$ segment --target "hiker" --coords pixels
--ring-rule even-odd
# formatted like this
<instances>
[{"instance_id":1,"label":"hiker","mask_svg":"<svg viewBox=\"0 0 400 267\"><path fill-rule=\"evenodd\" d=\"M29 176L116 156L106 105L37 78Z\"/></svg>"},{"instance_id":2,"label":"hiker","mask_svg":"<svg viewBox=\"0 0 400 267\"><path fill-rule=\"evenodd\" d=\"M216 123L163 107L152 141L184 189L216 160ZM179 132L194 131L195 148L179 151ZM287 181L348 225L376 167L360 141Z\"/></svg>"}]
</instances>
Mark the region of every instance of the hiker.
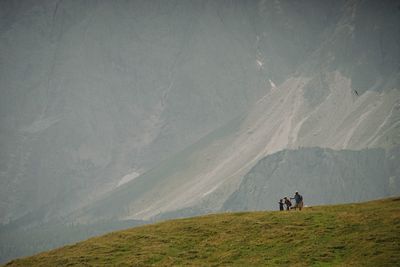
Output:
<instances>
[{"instance_id":1,"label":"hiker","mask_svg":"<svg viewBox=\"0 0 400 267\"><path fill-rule=\"evenodd\" d=\"M299 191L296 191L294 197L290 199L294 199L295 201L295 205L292 207L295 209L299 208L300 212L302 210L303 204L303 197L297 192Z\"/></svg>"},{"instance_id":2,"label":"hiker","mask_svg":"<svg viewBox=\"0 0 400 267\"><path fill-rule=\"evenodd\" d=\"M290 209L292 205L292 204L288 197L284 197L284 201L286 205L286 210L290 210Z\"/></svg>"},{"instance_id":3,"label":"hiker","mask_svg":"<svg viewBox=\"0 0 400 267\"><path fill-rule=\"evenodd\" d=\"M284 204L283 199L279 199L281 200L278 202L280 211L283 211L284 209Z\"/></svg>"}]
</instances>

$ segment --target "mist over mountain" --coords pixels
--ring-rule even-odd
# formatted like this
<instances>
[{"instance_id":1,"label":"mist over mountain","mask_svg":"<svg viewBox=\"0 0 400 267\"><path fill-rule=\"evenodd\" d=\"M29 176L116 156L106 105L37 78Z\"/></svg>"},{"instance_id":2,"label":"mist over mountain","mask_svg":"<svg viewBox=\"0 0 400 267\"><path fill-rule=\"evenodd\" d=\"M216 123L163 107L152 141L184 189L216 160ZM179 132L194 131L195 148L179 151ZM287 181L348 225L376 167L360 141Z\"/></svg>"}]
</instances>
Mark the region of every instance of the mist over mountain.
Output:
<instances>
[{"instance_id":1,"label":"mist over mountain","mask_svg":"<svg viewBox=\"0 0 400 267\"><path fill-rule=\"evenodd\" d=\"M223 210L251 210L276 209L277 201L285 196L294 197L294 188L306 196L308 205L354 202L360 202L365 199L379 198L383 195L400 195L400 185L398 180L400 169L398 165L399 149L386 152L382 149L369 149L358 151L350 151L346 150L336 151L318 148L305 148L298 150L287 150L278 152L259 161L255 167L245 176L239 188L224 204Z\"/></svg>"},{"instance_id":2,"label":"mist over mountain","mask_svg":"<svg viewBox=\"0 0 400 267\"><path fill-rule=\"evenodd\" d=\"M116 2L84 1L36 2L13 3L9 13L17 13L11 19L4 15L2 19L10 25L2 31L2 66L2 124L3 165L2 220L8 221L49 203L57 202L60 197L64 198L62 207L55 207L54 212L75 207L115 187L126 174L138 175L155 166L162 160L184 148L223 123L241 114L265 90L257 85L261 77L254 60L253 43L244 35L241 42L230 42L234 37L219 20L211 3L193 2L172 2L164 3L152 1ZM216 32L209 32L207 26L217 24ZM222 54L218 53L231 43L230 48ZM15 190L17 195L10 196L7 192ZM251 32L244 26L243 32ZM211 15L215 22L208 21Z\"/></svg>"},{"instance_id":3,"label":"mist over mountain","mask_svg":"<svg viewBox=\"0 0 400 267\"><path fill-rule=\"evenodd\" d=\"M35 229L39 224L56 222L94 224L100 221L149 220L170 217L194 215L228 209L273 209L278 196L302 189L312 204L361 201L400 193L400 174L395 162L399 162L400 126L400 1L227 1L184 1L180 0L160 1L34 1L27 1L1 1L0 10L0 223L14 229ZM340 191L337 198L325 198L330 186ZM261 187L257 194L250 190Z\"/></svg>"}]
</instances>

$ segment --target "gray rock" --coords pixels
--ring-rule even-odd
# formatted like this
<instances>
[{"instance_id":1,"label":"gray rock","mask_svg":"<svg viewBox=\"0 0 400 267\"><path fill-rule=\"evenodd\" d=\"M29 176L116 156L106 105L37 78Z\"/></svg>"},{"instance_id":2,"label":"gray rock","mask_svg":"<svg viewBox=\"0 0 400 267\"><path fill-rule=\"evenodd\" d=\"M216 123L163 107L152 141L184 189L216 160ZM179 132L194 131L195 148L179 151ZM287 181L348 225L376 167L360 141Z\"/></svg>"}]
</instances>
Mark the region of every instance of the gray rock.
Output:
<instances>
[{"instance_id":1,"label":"gray rock","mask_svg":"<svg viewBox=\"0 0 400 267\"><path fill-rule=\"evenodd\" d=\"M286 196L293 197L295 190L303 195L305 205L321 205L365 201L400 194L400 168L394 159L398 159L400 155L400 146L390 151L386 151L382 149L368 149L357 151L342 150L336 151L330 149L314 148L304 148L297 150L285 150L266 157L258 162L244 178L238 189L225 202L222 210L273 210L278 208L278 200Z\"/></svg>"}]
</instances>

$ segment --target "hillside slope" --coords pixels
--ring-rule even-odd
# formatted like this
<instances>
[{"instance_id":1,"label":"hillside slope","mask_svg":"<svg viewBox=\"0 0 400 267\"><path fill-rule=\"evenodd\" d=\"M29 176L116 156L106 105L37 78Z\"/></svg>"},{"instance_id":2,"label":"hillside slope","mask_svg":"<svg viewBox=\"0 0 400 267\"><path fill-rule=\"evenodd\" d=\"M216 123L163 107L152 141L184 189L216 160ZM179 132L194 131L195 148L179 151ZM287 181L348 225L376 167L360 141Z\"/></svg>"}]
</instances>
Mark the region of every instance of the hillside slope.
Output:
<instances>
[{"instance_id":1,"label":"hillside slope","mask_svg":"<svg viewBox=\"0 0 400 267\"><path fill-rule=\"evenodd\" d=\"M330 206L309 207L302 211L278 212L231 213L169 221L112 233L31 257L10 262L5 266L100 266L104 265L133 266L153 265L166 266L174 265L219 266L267 266L280 265L303 266L320 266L325 264L341 266L398 266L400 259L400 197L364 203Z\"/></svg>"},{"instance_id":2,"label":"hillside slope","mask_svg":"<svg viewBox=\"0 0 400 267\"><path fill-rule=\"evenodd\" d=\"M107 1L28 1L24 2L4 1L0 4L0 56L1 60L0 73L1 94L0 107L0 223L7 224L39 212L45 213L35 223L56 219L94 203L113 190L118 190L141 175L148 176L151 171L238 117L247 118L239 130L230 132L218 142L197 149L193 154L205 153L207 158L197 170L191 168L200 161L177 162L181 177L159 175L139 189L123 218L146 219L159 213L185 208L181 203L196 202L220 187L224 197L228 182L233 190L242 176L263 157L286 148L317 146L339 149L362 149L368 147L389 147L399 144L400 93L399 88L399 31L392 25L399 25L400 15L396 1L338 1L328 4L317 1L236 1L176 1L139 1L111 3ZM211 209L219 208L226 199L216 197ZM159 190L160 182L168 185L164 191Z\"/></svg>"},{"instance_id":3,"label":"hillside slope","mask_svg":"<svg viewBox=\"0 0 400 267\"><path fill-rule=\"evenodd\" d=\"M368 148L391 148L399 145L400 119L400 86L397 80L399 76L391 62L383 60L384 69L391 69L393 73L384 75L384 71L376 61L379 56L369 52L379 50L376 36L371 36L365 15L375 8L372 2L363 7L364 3L353 6L349 2L342 7L345 11L336 13L340 21L332 20L330 26L325 28L323 41L314 38L314 43L319 45L296 72L281 79L264 74L265 81L263 95L240 116L241 121L234 127L208 142L202 142L222 129L226 128L227 124L212 132L194 145L186 147L184 160L176 160L171 156L164 163L156 166L156 173L152 170L112 191L99 201L91 203L80 212L86 217L72 216L75 221L96 221L104 217L109 218L148 220L160 214L176 214L183 210L198 209L215 212L221 208L231 194L238 189L241 179L265 156L287 149L295 149L303 147L319 147L337 150L360 150ZM265 35L259 31L256 38L263 58L260 62L260 71L268 72L277 59L269 59L268 47L277 39L272 30L265 30ZM388 5L381 5L382 12L393 17L393 21L382 16L374 16L374 27L386 29L385 25L397 22L399 15L388 11L394 9ZM355 183L345 189L347 195L366 193ZM361 82L360 77L381 77L367 66L374 66L383 76L375 81ZM115 214L114 208L110 211L98 212L98 207L103 211L105 207L116 207L125 207L116 211L120 214ZM166 167L176 169L173 173L160 170ZM268 23L260 21L260 28L268 27ZM397 52L391 51L392 56L398 62ZM88 215L94 210L102 216ZM283 29L279 29L279 36L285 35ZM300 27L293 36L304 31ZM359 61L359 65L350 67ZM378 197L387 197L386 193ZM298 20L292 24L299 24Z\"/></svg>"},{"instance_id":4,"label":"hillside slope","mask_svg":"<svg viewBox=\"0 0 400 267\"><path fill-rule=\"evenodd\" d=\"M288 0L214 1L210 0L98 1L24 1L2 0L0 6L0 261L33 254L31 248L47 250L67 243L73 235L65 236L70 224L90 230L94 224L111 223L106 228L125 224L126 220L143 221L180 216L192 216L219 211L224 207L241 209L236 202L253 210L261 207L250 203L274 203L264 198L252 200L242 182L265 157L291 150L313 147L340 150L392 149L400 144L400 32L395 25L400 25L399 1L349 0L338 1L300 0L295 2ZM334 167L325 180L310 180L306 172L310 167L301 163L297 169L307 180L301 185L321 194L314 181L321 181L340 186L347 202L386 197L400 191L400 174L381 164L371 176L370 165L351 156L353 173L342 173L339 167ZM317 205L336 202L338 198L319 201L307 191L292 185L307 196L308 203ZM345 153L337 152L334 164L323 158L327 166L347 166ZM57 230L39 240L35 236L50 225ZM295 170L282 163L277 174L293 174ZM287 189L274 182L279 194ZM325 171L323 166L316 168L319 174ZM374 164L388 161L380 157ZM230 204L232 193L238 197ZM318 160L311 153L308 160ZM398 155L389 162L399 162ZM385 154L371 151L377 156ZM271 173L265 169L258 173ZM264 197L262 190L257 196Z\"/></svg>"},{"instance_id":5,"label":"hillside slope","mask_svg":"<svg viewBox=\"0 0 400 267\"><path fill-rule=\"evenodd\" d=\"M310 205L320 205L344 203L359 202L380 198L384 196L392 196L400 194L400 168L397 161L400 156L400 146L387 152L383 149L366 149L357 151L349 150L341 150L337 151L329 149L313 148L304 148L296 150L285 150L266 157L259 161L243 179L238 190L231 195L224 204L223 210L253 211L258 210L270 210L275 208L275 200L289 194L293 194L293 187L307 197L306 201Z\"/></svg>"}]
</instances>

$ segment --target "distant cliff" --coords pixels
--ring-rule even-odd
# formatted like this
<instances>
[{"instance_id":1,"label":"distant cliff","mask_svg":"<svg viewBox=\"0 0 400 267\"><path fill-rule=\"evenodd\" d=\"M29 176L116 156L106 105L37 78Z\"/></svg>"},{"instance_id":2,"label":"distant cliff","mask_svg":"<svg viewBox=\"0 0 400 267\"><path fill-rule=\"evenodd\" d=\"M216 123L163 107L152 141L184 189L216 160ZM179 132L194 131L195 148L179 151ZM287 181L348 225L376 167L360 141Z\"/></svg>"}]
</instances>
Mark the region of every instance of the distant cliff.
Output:
<instances>
[{"instance_id":1,"label":"distant cliff","mask_svg":"<svg viewBox=\"0 0 400 267\"><path fill-rule=\"evenodd\" d=\"M266 210L277 209L279 199L287 196L292 197L297 189L304 197L305 205L357 202L374 199L383 196L400 194L400 168L398 161L400 154L400 147L388 151L381 149L366 149L358 151L350 151L346 150L336 151L330 149L312 148L304 148L297 150L285 150L266 157L258 162L244 178L239 187L224 203L223 210Z\"/></svg>"},{"instance_id":2,"label":"distant cliff","mask_svg":"<svg viewBox=\"0 0 400 267\"><path fill-rule=\"evenodd\" d=\"M399 155L394 148L400 146L400 30L400 10L398 1L354 0L321 1L317 0L131 0L74 0L68 1L2 0L0 6L0 229L30 232L40 225L51 225L61 220L68 224L87 223L95 224L101 221L146 220L219 211L223 207L239 209L276 208L273 204L265 207L264 178L275 192L267 192L273 200L296 189L305 192L305 203L327 203L362 200L372 196L383 197L399 190L397 169L390 162L399 162ZM268 163L254 182L251 178L254 167L272 159L280 164ZM340 197L331 196L325 184L335 189ZM290 158L297 164L283 168ZM259 200L248 192L257 189ZM8 247L8 242L0 242L1 246Z\"/></svg>"}]
</instances>

